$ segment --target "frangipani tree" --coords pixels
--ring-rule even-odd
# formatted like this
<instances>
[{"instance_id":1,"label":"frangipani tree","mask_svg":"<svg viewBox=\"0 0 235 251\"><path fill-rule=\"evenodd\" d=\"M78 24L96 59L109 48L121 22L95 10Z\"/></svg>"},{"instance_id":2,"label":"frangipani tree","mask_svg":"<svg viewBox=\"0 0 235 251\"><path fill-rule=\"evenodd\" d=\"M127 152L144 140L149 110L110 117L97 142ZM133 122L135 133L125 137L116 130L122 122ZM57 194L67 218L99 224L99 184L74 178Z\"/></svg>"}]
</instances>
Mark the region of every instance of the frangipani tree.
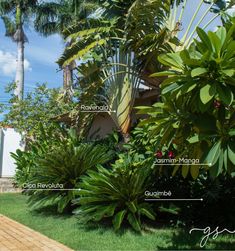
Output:
<instances>
[{"instance_id":1,"label":"frangipani tree","mask_svg":"<svg viewBox=\"0 0 235 251\"><path fill-rule=\"evenodd\" d=\"M235 87L235 19L234 18L223 26L219 27L215 33L210 31L207 33L200 28L196 29L199 39L194 41L190 48L175 52L159 55L159 61L169 69L169 70L153 74L157 77L162 76L168 77L161 85L163 103L158 103L149 108L144 107L140 109L151 117L141 123L148 124L150 137L154 135L158 137L159 148L166 146L174 149L176 158L182 158L197 159L201 162L196 165L188 163L182 166L182 173L185 178L190 171L193 178L197 178L200 169L204 169L209 170L212 176L217 177L218 175L227 173L234 176L235 158L235 105L234 101ZM180 168L179 164L174 167L173 175Z\"/></svg>"}]
</instances>

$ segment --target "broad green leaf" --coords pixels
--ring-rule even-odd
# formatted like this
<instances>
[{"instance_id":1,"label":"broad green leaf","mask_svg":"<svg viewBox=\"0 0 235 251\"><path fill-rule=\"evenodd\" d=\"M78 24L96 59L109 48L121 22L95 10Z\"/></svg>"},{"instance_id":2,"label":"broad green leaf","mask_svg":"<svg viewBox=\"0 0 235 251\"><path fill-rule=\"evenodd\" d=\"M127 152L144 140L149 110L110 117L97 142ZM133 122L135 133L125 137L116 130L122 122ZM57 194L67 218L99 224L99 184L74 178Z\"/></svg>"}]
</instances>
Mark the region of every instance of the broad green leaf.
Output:
<instances>
[{"instance_id":1,"label":"broad green leaf","mask_svg":"<svg viewBox=\"0 0 235 251\"><path fill-rule=\"evenodd\" d=\"M129 223L130 223L130 224L137 232L141 232L141 229L140 224L137 219L135 215L133 213L129 213L127 218Z\"/></svg>"},{"instance_id":2,"label":"broad green leaf","mask_svg":"<svg viewBox=\"0 0 235 251\"><path fill-rule=\"evenodd\" d=\"M220 27L216 32L217 37L220 39L222 45L223 47L224 41L225 43L227 33L225 27Z\"/></svg>"},{"instance_id":3,"label":"broad green leaf","mask_svg":"<svg viewBox=\"0 0 235 251\"><path fill-rule=\"evenodd\" d=\"M225 70L221 70L221 72L230 77L231 77L235 74L235 70L233 69L229 69Z\"/></svg>"},{"instance_id":4,"label":"broad green leaf","mask_svg":"<svg viewBox=\"0 0 235 251\"><path fill-rule=\"evenodd\" d=\"M195 135L191 137L188 139L186 140L191 144L196 143L200 141L198 133L197 135Z\"/></svg>"},{"instance_id":5,"label":"broad green leaf","mask_svg":"<svg viewBox=\"0 0 235 251\"><path fill-rule=\"evenodd\" d=\"M226 105L231 105L231 104L233 101L234 97L233 93L229 87L227 86L223 86L217 85L217 89L219 96L220 100Z\"/></svg>"},{"instance_id":6,"label":"broad green leaf","mask_svg":"<svg viewBox=\"0 0 235 251\"><path fill-rule=\"evenodd\" d=\"M217 176L221 173L223 172L223 168L224 158L224 152L225 151L221 150L219 158L219 165L218 172Z\"/></svg>"},{"instance_id":7,"label":"broad green leaf","mask_svg":"<svg viewBox=\"0 0 235 251\"><path fill-rule=\"evenodd\" d=\"M197 84L191 81L187 81L189 82L182 84L184 85L181 85L180 91L177 96L178 96L182 95L191 91L197 87Z\"/></svg>"},{"instance_id":8,"label":"broad green leaf","mask_svg":"<svg viewBox=\"0 0 235 251\"><path fill-rule=\"evenodd\" d=\"M228 134L230 135L228 136L235 136L235 129L231 129Z\"/></svg>"},{"instance_id":9,"label":"broad green leaf","mask_svg":"<svg viewBox=\"0 0 235 251\"><path fill-rule=\"evenodd\" d=\"M156 77L169 76L173 76L181 73L179 72L167 71L163 71L161 72L155 73L150 75L150 77Z\"/></svg>"},{"instance_id":10,"label":"broad green leaf","mask_svg":"<svg viewBox=\"0 0 235 251\"><path fill-rule=\"evenodd\" d=\"M217 35L213 32L209 31L208 33L208 37L209 37L212 44L214 48L217 55L218 56L220 55L221 47L222 49L222 44L220 40Z\"/></svg>"},{"instance_id":11,"label":"broad green leaf","mask_svg":"<svg viewBox=\"0 0 235 251\"><path fill-rule=\"evenodd\" d=\"M159 62L165 65L167 65L174 68L178 69L182 69L183 67L182 59L181 58L179 53L166 53L168 54L163 54L158 57Z\"/></svg>"},{"instance_id":12,"label":"broad green leaf","mask_svg":"<svg viewBox=\"0 0 235 251\"><path fill-rule=\"evenodd\" d=\"M125 210L121 210L123 211L118 212L115 216L113 220L113 225L115 230L118 230L120 227L122 223L126 213L128 212Z\"/></svg>"},{"instance_id":13,"label":"broad green leaf","mask_svg":"<svg viewBox=\"0 0 235 251\"><path fill-rule=\"evenodd\" d=\"M225 62L234 56L235 52L235 41L230 42L227 46L226 44L226 53L223 58L223 59Z\"/></svg>"},{"instance_id":14,"label":"broad green leaf","mask_svg":"<svg viewBox=\"0 0 235 251\"><path fill-rule=\"evenodd\" d=\"M201 75L208 72L209 71L205 68L199 67L200 68L196 68L191 71L191 76L194 77Z\"/></svg>"},{"instance_id":15,"label":"broad green leaf","mask_svg":"<svg viewBox=\"0 0 235 251\"><path fill-rule=\"evenodd\" d=\"M134 202L126 202L126 204L132 213L136 213L137 209Z\"/></svg>"},{"instance_id":16,"label":"broad green leaf","mask_svg":"<svg viewBox=\"0 0 235 251\"><path fill-rule=\"evenodd\" d=\"M178 165L174 167L172 174L172 176L176 176L175 175L179 169L181 167Z\"/></svg>"},{"instance_id":17,"label":"broad green leaf","mask_svg":"<svg viewBox=\"0 0 235 251\"><path fill-rule=\"evenodd\" d=\"M211 164L212 166L215 165L220 155L221 151L221 141L218 141L210 150L206 158L206 164Z\"/></svg>"},{"instance_id":18,"label":"broad green leaf","mask_svg":"<svg viewBox=\"0 0 235 251\"><path fill-rule=\"evenodd\" d=\"M159 207L159 211L161 212L165 212L170 213L176 215L178 215L178 213L180 209L174 206L175 205L170 205L170 207L168 208L162 207L164 206Z\"/></svg>"},{"instance_id":19,"label":"broad green leaf","mask_svg":"<svg viewBox=\"0 0 235 251\"><path fill-rule=\"evenodd\" d=\"M144 215L150 219L155 220L155 216L148 210L146 208L142 208L138 211L143 215Z\"/></svg>"},{"instance_id":20,"label":"broad green leaf","mask_svg":"<svg viewBox=\"0 0 235 251\"><path fill-rule=\"evenodd\" d=\"M209 50L212 51L212 44L208 36L204 30L198 27L197 28L197 33L202 42L206 45Z\"/></svg>"},{"instance_id":21,"label":"broad green leaf","mask_svg":"<svg viewBox=\"0 0 235 251\"><path fill-rule=\"evenodd\" d=\"M203 104L207 104L215 95L216 93L216 89L214 85L207 84L202 88L200 90L200 98Z\"/></svg>"},{"instance_id":22,"label":"broad green leaf","mask_svg":"<svg viewBox=\"0 0 235 251\"><path fill-rule=\"evenodd\" d=\"M199 173L199 165L191 165L190 168L190 172L193 179L196 179L198 177Z\"/></svg>"},{"instance_id":23,"label":"broad green leaf","mask_svg":"<svg viewBox=\"0 0 235 251\"><path fill-rule=\"evenodd\" d=\"M162 89L162 94L164 95L172 91L174 91L180 88L180 86L176 83L172 83L174 84L171 84L168 86Z\"/></svg>"},{"instance_id":24,"label":"broad green leaf","mask_svg":"<svg viewBox=\"0 0 235 251\"><path fill-rule=\"evenodd\" d=\"M223 153L224 158L223 162L224 160L224 167L226 171L228 167L228 150L226 147L224 150L224 155Z\"/></svg>"},{"instance_id":25,"label":"broad green leaf","mask_svg":"<svg viewBox=\"0 0 235 251\"><path fill-rule=\"evenodd\" d=\"M231 142L228 147L228 154L229 160L233 163L231 164L235 165L235 150L234 152L235 148L233 144L232 146Z\"/></svg>"},{"instance_id":26,"label":"broad green leaf","mask_svg":"<svg viewBox=\"0 0 235 251\"><path fill-rule=\"evenodd\" d=\"M183 165L182 168L182 175L185 179L187 177L189 170L189 166L187 165Z\"/></svg>"},{"instance_id":27,"label":"broad green leaf","mask_svg":"<svg viewBox=\"0 0 235 251\"><path fill-rule=\"evenodd\" d=\"M167 87L169 83L170 84L176 83L180 81L182 81L182 76L172 76L174 77L169 77L162 82L160 86L162 88L164 88L167 84Z\"/></svg>"}]
</instances>

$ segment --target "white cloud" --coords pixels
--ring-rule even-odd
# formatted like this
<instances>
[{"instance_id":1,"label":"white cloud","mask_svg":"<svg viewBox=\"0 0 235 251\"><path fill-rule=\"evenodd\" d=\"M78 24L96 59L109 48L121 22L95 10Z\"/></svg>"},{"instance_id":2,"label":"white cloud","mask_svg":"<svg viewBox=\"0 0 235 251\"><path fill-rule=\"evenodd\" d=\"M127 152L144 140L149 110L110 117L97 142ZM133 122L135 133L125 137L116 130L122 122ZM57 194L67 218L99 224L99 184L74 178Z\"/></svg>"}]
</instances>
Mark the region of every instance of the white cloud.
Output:
<instances>
[{"instance_id":1,"label":"white cloud","mask_svg":"<svg viewBox=\"0 0 235 251\"><path fill-rule=\"evenodd\" d=\"M15 74L16 70L17 63L16 60L16 55L10 52L5 52L1 50L0 51L0 72L6 76L13 76ZM24 61L24 66L25 70L33 70L30 67L30 63L26 58Z\"/></svg>"}]
</instances>

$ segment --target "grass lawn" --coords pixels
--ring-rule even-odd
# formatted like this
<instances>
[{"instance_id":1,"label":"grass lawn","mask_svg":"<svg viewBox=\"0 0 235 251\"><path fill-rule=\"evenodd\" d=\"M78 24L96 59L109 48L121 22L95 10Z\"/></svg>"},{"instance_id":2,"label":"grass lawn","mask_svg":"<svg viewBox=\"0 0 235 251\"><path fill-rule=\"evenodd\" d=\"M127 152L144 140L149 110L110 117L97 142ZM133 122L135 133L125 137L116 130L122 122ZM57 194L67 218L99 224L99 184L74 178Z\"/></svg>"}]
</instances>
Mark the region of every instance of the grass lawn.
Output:
<instances>
[{"instance_id":1,"label":"grass lawn","mask_svg":"<svg viewBox=\"0 0 235 251\"><path fill-rule=\"evenodd\" d=\"M118 234L113 232L111 228L99 226L93 227L89 227L78 225L77 220L74 216L67 216L53 215L48 212L37 212L29 210L26 203L27 197L20 194L0 194L0 213L9 217L31 228L44 234L49 237L62 243L76 250L82 251L83 250L140 250L181 250L200 249L199 244L201 236L196 234L189 235L188 231L184 231L175 229L156 229L152 231L146 232L141 235L137 234L130 230L125 230ZM223 234L215 240L209 240L206 249L217 249L230 250L235 249L235 244L234 235L225 235Z\"/></svg>"}]
</instances>

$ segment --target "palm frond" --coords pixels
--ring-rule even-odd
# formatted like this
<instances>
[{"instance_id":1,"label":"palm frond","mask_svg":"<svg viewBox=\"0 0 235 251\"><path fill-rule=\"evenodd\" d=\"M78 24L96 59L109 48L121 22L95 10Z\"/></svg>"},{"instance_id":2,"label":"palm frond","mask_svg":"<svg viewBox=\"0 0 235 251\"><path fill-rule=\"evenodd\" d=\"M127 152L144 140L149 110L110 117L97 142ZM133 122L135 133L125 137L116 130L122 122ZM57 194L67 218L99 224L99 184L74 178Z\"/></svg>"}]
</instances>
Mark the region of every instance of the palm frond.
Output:
<instances>
[{"instance_id":1,"label":"palm frond","mask_svg":"<svg viewBox=\"0 0 235 251\"><path fill-rule=\"evenodd\" d=\"M15 5L14 0L1 0L0 3L0 16L9 14L13 12L15 8Z\"/></svg>"},{"instance_id":2,"label":"palm frond","mask_svg":"<svg viewBox=\"0 0 235 251\"><path fill-rule=\"evenodd\" d=\"M15 21L13 21L7 16L3 16L1 17L4 23L6 31L5 36L7 36L13 38L14 35L16 31L16 26L14 22Z\"/></svg>"}]
</instances>

